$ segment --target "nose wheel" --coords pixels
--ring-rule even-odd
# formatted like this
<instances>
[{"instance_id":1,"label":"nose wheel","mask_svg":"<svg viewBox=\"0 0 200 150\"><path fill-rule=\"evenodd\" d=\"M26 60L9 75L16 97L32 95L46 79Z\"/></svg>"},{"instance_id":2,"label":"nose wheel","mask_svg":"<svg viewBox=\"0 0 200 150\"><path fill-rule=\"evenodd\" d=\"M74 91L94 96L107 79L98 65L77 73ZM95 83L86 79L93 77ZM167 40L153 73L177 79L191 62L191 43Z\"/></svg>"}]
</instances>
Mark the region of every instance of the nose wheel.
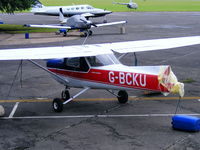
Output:
<instances>
[{"instance_id":1,"label":"nose wheel","mask_svg":"<svg viewBox=\"0 0 200 150\"><path fill-rule=\"evenodd\" d=\"M94 33L90 30L85 30L83 31L81 36L84 37L90 36Z\"/></svg>"},{"instance_id":2,"label":"nose wheel","mask_svg":"<svg viewBox=\"0 0 200 150\"><path fill-rule=\"evenodd\" d=\"M68 90L64 90L63 92L62 90L61 97L64 101L65 101L69 99L70 97L69 91Z\"/></svg>"},{"instance_id":3,"label":"nose wheel","mask_svg":"<svg viewBox=\"0 0 200 150\"><path fill-rule=\"evenodd\" d=\"M85 92L91 88L85 87L87 88L85 88L79 92L75 95L71 97L70 96L69 91L65 89L66 90L62 91L61 96L61 98L55 98L53 101L52 106L54 111L57 112L62 112L63 110L63 106L77 97Z\"/></svg>"},{"instance_id":4,"label":"nose wheel","mask_svg":"<svg viewBox=\"0 0 200 150\"><path fill-rule=\"evenodd\" d=\"M63 110L63 105L64 101L68 101L66 100L70 99L70 95L68 90L64 90L63 92L62 90L61 97L62 98L56 98L54 99L52 104L53 108L54 111L57 112L62 112Z\"/></svg>"},{"instance_id":5,"label":"nose wheel","mask_svg":"<svg viewBox=\"0 0 200 150\"><path fill-rule=\"evenodd\" d=\"M55 98L53 101L52 106L53 106L53 110L56 112L62 112L63 110L63 100L59 98Z\"/></svg>"}]
</instances>

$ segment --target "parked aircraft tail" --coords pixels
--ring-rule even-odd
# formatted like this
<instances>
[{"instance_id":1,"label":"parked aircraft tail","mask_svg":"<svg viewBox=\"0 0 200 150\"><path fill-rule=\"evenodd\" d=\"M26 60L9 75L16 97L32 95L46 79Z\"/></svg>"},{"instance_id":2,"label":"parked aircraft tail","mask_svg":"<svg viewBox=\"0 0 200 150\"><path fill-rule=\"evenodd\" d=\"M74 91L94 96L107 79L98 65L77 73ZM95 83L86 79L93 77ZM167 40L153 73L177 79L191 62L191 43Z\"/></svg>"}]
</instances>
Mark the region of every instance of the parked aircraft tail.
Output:
<instances>
[{"instance_id":1,"label":"parked aircraft tail","mask_svg":"<svg viewBox=\"0 0 200 150\"><path fill-rule=\"evenodd\" d=\"M61 24L65 24L67 22L67 18L65 18L63 12L62 8L59 8L59 20Z\"/></svg>"},{"instance_id":2,"label":"parked aircraft tail","mask_svg":"<svg viewBox=\"0 0 200 150\"><path fill-rule=\"evenodd\" d=\"M42 8L46 6L42 5L42 4L39 0L35 0L35 5L32 6L33 10L35 8Z\"/></svg>"}]
</instances>

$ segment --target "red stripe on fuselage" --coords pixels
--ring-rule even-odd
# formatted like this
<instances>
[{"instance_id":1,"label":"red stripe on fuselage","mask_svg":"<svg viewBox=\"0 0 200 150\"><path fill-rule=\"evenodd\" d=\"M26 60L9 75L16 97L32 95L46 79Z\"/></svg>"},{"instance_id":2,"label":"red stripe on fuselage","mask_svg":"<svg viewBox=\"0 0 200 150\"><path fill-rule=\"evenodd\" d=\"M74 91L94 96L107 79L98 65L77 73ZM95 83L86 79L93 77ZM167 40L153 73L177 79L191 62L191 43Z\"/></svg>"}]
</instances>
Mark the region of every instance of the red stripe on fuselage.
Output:
<instances>
[{"instance_id":1,"label":"red stripe on fuselage","mask_svg":"<svg viewBox=\"0 0 200 150\"><path fill-rule=\"evenodd\" d=\"M82 72L65 70L63 69L59 69L49 68L49 71L51 71L57 74L67 77L75 78L81 80L89 81L94 82L106 84L123 87L130 88L135 88L151 90L164 92L168 92L168 90L161 85L158 81L158 76L156 75L146 74L130 72L116 71L105 70L95 69L90 69L89 72Z\"/></svg>"}]
</instances>

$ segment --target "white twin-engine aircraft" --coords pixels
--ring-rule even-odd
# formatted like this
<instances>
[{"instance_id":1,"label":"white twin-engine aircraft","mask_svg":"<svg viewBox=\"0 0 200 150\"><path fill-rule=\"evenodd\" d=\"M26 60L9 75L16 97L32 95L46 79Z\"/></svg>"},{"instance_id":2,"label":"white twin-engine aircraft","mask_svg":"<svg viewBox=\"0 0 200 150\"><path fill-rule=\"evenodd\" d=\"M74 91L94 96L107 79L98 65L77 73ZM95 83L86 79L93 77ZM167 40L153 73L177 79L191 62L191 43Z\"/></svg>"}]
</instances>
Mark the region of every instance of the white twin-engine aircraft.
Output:
<instances>
[{"instance_id":1,"label":"white twin-engine aircraft","mask_svg":"<svg viewBox=\"0 0 200 150\"><path fill-rule=\"evenodd\" d=\"M63 6L43 6L41 2L37 0L35 5L32 7L31 12L32 12L36 15L46 15L55 16L59 16L59 8L61 8L63 9L63 13L65 17L70 17L74 15L87 14L88 14L87 17L99 17L104 16L113 12L103 9L95 8L89 5L81 5Z\"/></svg>"},{"instance_id":2,"label":"white twin-engine aircraft","mask_svg":"<svg viewBox=\"0 0 200 150\"><path fill-rule=\"evenodd\" d=\"M33 48L10 49L0 50L0 60L28 60L37 66L43 69L51 74L55 80L67 87L62 93L60 98L55 98L53 101L53 110L60 113L63 109L63 105L71 101L78 96L90 89L104 89L117 96L119 103L126 103L128 100L128 95L126 90L138 89L145 90L158 91L164 93L170 93L179 94L180 96L184 96L184 87L183 83L178 82L169 65L163 66L135 66L131 67L121 64L114 54L114 52L119 53L123 53L147 51L160 50L185 46L200 44L200 36L193 36L189 37L172 38L148 40L123 42L99 44L83 45L71 46L55 47ZM83 88L79 93L71 97L68 91L70 87ZM47 68L42 66L33 60L42 59L47 60ZM118 94L115 94L113 90L119 90Z\"/></svg>"}]
</instances>

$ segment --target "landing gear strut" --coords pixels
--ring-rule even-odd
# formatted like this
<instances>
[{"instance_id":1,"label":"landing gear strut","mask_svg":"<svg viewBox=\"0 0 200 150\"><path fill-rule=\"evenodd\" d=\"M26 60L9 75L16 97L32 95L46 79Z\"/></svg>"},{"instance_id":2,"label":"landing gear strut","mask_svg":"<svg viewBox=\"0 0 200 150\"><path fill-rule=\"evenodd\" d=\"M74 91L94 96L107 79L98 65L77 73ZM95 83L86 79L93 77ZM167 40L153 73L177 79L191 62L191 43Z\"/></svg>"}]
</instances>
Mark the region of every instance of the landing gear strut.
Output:
<instances>
[{"instance_id":1,"label":"landing gear strut","mask_svg":"<svg viewBox=\"0 0 200 150\"><path fill-rule=\"evenodd\" d=\"M54 99L52 104L53 108L54 111L57 112L62 112L63 110L63 105L66 104L74 99L85 92L91 88L85 87L87 88L85 88L75 95L73 96L71 98L68 90L64 90L61 94L61 97L63 98L56 98Z\"/></svg>"}]
</instances>

